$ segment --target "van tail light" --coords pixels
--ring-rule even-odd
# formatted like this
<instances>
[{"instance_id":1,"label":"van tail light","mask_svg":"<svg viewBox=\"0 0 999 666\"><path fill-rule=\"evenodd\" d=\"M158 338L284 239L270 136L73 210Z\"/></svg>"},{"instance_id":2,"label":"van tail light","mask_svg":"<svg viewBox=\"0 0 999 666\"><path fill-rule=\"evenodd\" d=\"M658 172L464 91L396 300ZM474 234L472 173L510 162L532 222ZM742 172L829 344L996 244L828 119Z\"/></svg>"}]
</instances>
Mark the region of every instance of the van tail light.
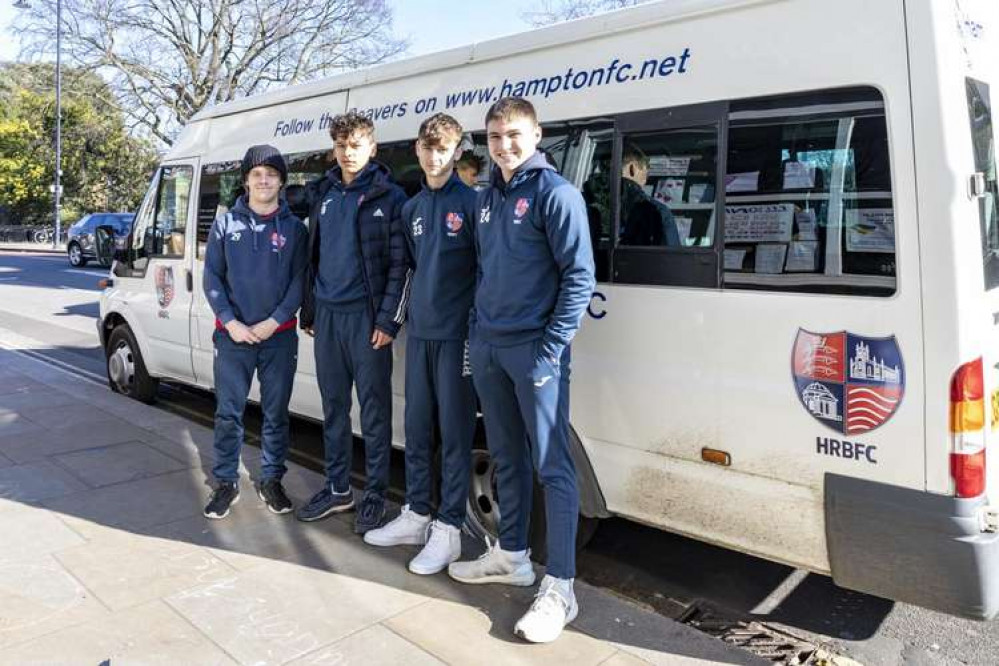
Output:
<instances>
[{"instance_id":1,"label":"van tail light","mask_svg":"<svg viewBox=\"0 0 999 666\"><path fill-rule=\"evenodd\" d=\"M960 366L952 376L950 390L950 427L951 439L950 470L955 486L955 495L960 498L976 497L984 493L986 456L984 427L985 423L983 360L979 358Z\"/></svg>"}]
</instances>

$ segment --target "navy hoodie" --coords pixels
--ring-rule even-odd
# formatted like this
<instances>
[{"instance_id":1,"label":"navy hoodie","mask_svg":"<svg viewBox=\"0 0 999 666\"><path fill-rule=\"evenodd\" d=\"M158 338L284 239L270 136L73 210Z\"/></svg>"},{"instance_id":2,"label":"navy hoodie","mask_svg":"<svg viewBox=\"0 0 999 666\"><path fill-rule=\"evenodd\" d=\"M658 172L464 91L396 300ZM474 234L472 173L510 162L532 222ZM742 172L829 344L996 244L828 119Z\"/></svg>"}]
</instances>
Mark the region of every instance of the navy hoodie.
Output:
<instances>
[{"instance_id":1,"label":"navy hoodie","mask_svg":"<svg viewBox=\"0 0 999 666\"><path fill-rule=\"evenodd\" d=\"M402 210L402 220L407 242L407 263L413 271L408 301L407 328L409 336L426 340L463 340L467 338L469 315L473 301L476 278L476 266L473 227L476 205L476 192L462 182L455 172L440 190L430 189L424 180L422 190L406 203Z\"/></svg>"},{"instance_id":2,"label":"navy hoodie","mask_svg":"<svg viewBox=\"0 0 999 666\"><path fill-rule=\"evenodd\" d=\"M206 250L203 286L210 306L223 326L233 320L252 326L271 317L281 325L293 321L301 303L304 274L307 262L307 230L303 223L291 213L286 201L282 197L276 215L263 218L248 208L245 196L239 198L231 210L214 221L209 236Z\"/></svg>"},{"instance_id":3,"label":"navy hoodie","mask_svg":"<svg viewBox=\"0 0 999 666\"><path fill-rule=\"evenodd\" d=\"M479 263L478 280L472 317L473 335L498 346L512 346L540 338L547 358L557 361L577 330L595 287L594 264L585 203L579 191L552 168L541 153L537 153L517 169L509 183L505 182L498 167L494 167L489 187L477 194L476 245Z\"/></svg>"}]
</instances>

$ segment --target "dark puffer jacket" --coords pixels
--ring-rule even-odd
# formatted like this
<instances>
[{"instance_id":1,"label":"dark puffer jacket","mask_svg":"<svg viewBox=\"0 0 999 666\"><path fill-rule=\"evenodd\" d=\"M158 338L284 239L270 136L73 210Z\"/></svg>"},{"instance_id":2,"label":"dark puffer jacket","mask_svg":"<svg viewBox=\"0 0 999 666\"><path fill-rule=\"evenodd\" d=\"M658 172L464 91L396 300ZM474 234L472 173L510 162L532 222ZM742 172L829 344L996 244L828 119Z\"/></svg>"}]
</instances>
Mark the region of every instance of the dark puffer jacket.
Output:
<instances>
[{"instance_id":1,"label":"dark puffer jacket","mask_svg":"<svg viewBox=\"0 0 999 666\"><path fill-rule=\"evenodd\" d=\"M360 201L357 219L357 246L361 256L362 272L371 315L377 329L395 337L405 319L406 307L404 295L408 293L408 284L411 274L406 262L405 238L401 223L401 209L407 198L403 190L392 181L388 166L373 161L367 168L374 168L371 183ZM312 327L315 316L315 292L320 259L320 210L323 202L332 188L344 189L340 167L334 167L321 178L306 185L305 196L309 206L309 260L300 315L301 328Z\"/></svg>"}]
</instances>

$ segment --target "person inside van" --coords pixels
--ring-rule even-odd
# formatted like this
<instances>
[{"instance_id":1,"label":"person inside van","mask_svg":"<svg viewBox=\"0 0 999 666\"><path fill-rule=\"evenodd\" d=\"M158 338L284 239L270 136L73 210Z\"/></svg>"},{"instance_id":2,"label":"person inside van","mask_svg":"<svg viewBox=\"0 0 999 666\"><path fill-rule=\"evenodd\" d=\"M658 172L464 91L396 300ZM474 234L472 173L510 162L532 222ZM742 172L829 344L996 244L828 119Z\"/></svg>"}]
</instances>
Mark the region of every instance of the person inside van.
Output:
<instances>
[{"instance_id":1,"label":"person inside van","mask_svg":"<svg viewBox=\"0 0 999 666\"><path fill-rule=\"evenodd\" d=\"M507 97L495 102L486 115L488 149L494 163L489 187L478 194L475 236L479 270L469 333L472 374L483 412L488 446L497 468L497 492L501 517L499 544L488 544L487 552L477 560L451 563L448 574L464 583L502 583L529 587L536 580L527 549L535 468L544 491L548 555L546 575L529 610L515 625L515 633L533 643L554 641L579 612L573 591L579 496L568 436L570 346L596 285L586 206L580 192L554 170L537 148L542 135L534 107L523 98Z\"/></svg>"},{"instance_id":2,"label":"person inside van","mask_svg":"<svg viewBox=\"0 0 999 666\"><path fill-rule=\"evenodd\" d=\"M478 176L481 171L483 164L483 160L471 150L469 149L461 153L460 157L455 164L455 170L462 181L469 187L475 188L478 182Z\"/></svg>"},{"instance_id":3,"label":"person inside van","mask_svg":"<svg viewBox=\"0 0 999 666\"><path fill-rule=\"evenodd\" d=\"M621 243L627 245L680 247L679 233L672 213L669 207L650 196L645 190L649 175L650 161L646 154L635 144L625 144L622 155L621 208L621 222L620 239Z\"/></svg>"},{"instance_id":4,"label":"person inside van","mask_svg":"<svg viewBox=\"0 0 999 666\"><path fill-rule=\"evenodd\" d=\"M407 316L405 407L406 504L398 517L381 528L365 533L364 542L375 546L421 545L425 546L407 565L411 572L427 575L439 572L461 556L461 527L465 518L477 405L467 357L468 320L475 288L476 265L472 223L476 209L476 192L455 173L455 159L461 152L462 127L453 117L440 113L425 120L420 127L415 149L424 177L422 190L402 207L402 221L406 236L408 264L413 270ZM440 491L436 520L432 520L431 484L435 429L441 438Z\"/></svg>"},{"instance_id":5,"label":"person inside van","mask_svg":"<svg viewBox=\"0 0 999 666\"><path fill-rule=\"evenodd\" d=\"M203 285L207 300L216 317L214 375L216 402L213 444L215 488L203 513L209 519L223 519L238 499L238 463L244 434L243 417L254 372L260 384L262 466L256 493L272 513L285 514L294 508L281 485L289 443L289 405L297 363L298 340L295 316L301 302L307 255L306 227L291 212L280 192L287 181L287 166L279 150L266 144L248 148L240 168L246 194L237 199L231 210L215 219L207 242Z\"/></svg>"},{"instance_id":6,"label":"person inside van","mask_svg":"<svg viewBox=\"0 0 999 666\"><path fill-rule=\"evenodd\" d=\"M388 167L374 160L377 148L372 120L352 111L335 117L330 128L337 165L307 187L306 197L309 204L309 260L300 326L315 339L315 360L324 418L325 484L297 513L298 520L313 521L355 508L349 481L353 444L350 415L352 387L356 387L365 446L367 483L353 527L359 535L380 526L384 518L391 448L392 374L391 344L404 320L409 274L405 261L405 241L399 220L406 195L392 180Z\"/></svg>"}]
</instances>

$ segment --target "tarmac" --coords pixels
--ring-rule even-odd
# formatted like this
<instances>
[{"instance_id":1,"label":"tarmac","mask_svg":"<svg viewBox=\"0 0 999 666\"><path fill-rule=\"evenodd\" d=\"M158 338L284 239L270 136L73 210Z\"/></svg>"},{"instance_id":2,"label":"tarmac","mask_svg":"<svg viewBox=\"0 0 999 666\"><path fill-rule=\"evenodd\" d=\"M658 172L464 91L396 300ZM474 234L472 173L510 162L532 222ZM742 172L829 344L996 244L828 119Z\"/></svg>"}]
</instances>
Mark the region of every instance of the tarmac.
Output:
<instances>
[{"instance_id":1,"label":"tarmac","mask_svg":"<svg viewBox=\"0 0 999 666\"><path fill-rule=\"evenodd\" d=\"M460 585L443 574L427 577L410 574L404 566L416 548L375 549L352 533L352 514L308 524L267 512L250 483L258 469L259 451L244 447L240 500L226 520L208 521L200 514L209 492L212 430L114 393L109 389L18 352L16 339L3 337L0 348L0 665L242 664L346 665L351 664L541 664L629 666L643 664L765 664L769 662L581 581L575 583L581 614L555 643L530 646L513 635L512 626L533 598L534 588ZM303 503L322 482L321 475L291 463L284 484L295 503ZM465 553L477 555L484 546L465 537Z\"/></svg>"}]
</instances>

